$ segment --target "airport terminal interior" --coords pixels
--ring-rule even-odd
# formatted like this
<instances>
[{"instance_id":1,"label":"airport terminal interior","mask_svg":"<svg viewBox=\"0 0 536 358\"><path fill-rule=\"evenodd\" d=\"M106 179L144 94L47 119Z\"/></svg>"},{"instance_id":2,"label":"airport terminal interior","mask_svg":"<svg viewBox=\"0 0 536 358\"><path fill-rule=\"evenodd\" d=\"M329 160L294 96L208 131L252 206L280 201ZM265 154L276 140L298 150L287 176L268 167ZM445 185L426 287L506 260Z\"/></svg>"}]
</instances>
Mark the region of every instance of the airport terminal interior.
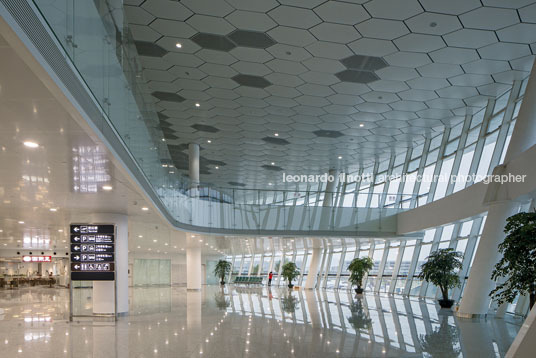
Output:
<instances>
[{"instance_id":1,"label":"airport terminal interior","mask_svg":"<svg viewBox=\"0 0 536 358\"><path fill-rule=\"evenodd\" d=\"M534 357L536 341L536 0L0 0L0 357L308 357Z\"/></svg>"}]
</instances>

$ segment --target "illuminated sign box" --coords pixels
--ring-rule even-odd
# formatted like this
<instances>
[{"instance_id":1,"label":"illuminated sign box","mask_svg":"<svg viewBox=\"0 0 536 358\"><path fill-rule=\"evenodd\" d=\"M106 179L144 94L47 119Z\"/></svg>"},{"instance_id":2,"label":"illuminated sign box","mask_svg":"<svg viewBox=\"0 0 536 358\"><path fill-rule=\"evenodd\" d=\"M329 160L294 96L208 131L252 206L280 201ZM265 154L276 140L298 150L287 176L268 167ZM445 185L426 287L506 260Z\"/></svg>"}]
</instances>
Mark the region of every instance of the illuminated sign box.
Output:
<instances>
[{"instance_id":1,"label":"illuminated sign box","mask_svg":"<svg viewBox=\"0 0 536 358\"><path fill-rule=\"evenodd\" d=\"M26 255L22 257L23 262L52 262L51 258L53 257L49 256L30 256Z\"/></svg>"}]
</instances>

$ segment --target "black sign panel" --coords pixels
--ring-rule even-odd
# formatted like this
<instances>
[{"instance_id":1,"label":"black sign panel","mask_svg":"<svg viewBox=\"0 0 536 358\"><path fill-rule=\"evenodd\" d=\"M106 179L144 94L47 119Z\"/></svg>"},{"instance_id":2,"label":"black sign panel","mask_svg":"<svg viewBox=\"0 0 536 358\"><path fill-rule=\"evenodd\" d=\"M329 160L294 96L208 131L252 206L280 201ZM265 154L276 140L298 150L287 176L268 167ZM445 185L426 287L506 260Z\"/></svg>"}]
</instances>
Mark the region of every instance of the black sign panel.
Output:
<instances>
[{"instance_id":1,"label":"black sign panel","mask_svg":"<svg viewBox=\"0 0 536 358\"><path fill-rule=\"evenodd\" d=\"M114 243L114 235L112 234L104 234L86 235L78 234L80 235L72 234L71 237L71 243L75 244L75 243L79 244L90 243Z\"/></svg>"},{"instance_id":2,"label":"black sign panel","mask_svg":"<svg viewBox=\"0 0 536 358\"><path fill-rule=\"evenodd\" d=\"M71 238L71 280L115 280L115 266L114 262L115 256L115 225L72 224L70 228Z\"/></svg>"},{"instance_id":3,"label":"black sign panel","mask_svg":"<svg viewBox=\"0 0 536 358\"><path fill-rule=\"evenodd\" d=\"M114 244L71 244L71 252L74 253L83 253L88 252L95 253L100 252L105 253L103 252L113 253L114 251Z\"/></svg>"},{"instance_id":4,"label":"black sign panel","mask_svg":"<svg viewBox=\"0 0 536 358\"><path fill-rule=\"evenodd\" d=\"M71 261L74 262L114 262L114 254L112 253L85 253L77 254L73 253L71 257Z\"/></svg>"}]
</instances>

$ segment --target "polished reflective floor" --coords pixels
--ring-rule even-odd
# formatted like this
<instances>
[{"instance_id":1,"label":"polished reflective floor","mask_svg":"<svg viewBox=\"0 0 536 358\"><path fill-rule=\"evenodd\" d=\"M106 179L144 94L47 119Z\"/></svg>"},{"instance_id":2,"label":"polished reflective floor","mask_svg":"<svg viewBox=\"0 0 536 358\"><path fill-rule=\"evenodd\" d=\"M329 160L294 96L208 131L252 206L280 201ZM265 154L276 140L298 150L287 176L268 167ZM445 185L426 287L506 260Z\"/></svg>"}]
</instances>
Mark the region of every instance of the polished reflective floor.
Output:
<instances>
[{"instance_id":1,"label":"polished reflective floor","mask_svg":"<svg viewBox=\"0 0 536 358\"><path fill-rule=\"evenodd\" d=\"M504 319L470 320L454 318L452 313L440 311L433 301L382 295L364 295L361 299L346 291L290 291L285 288L254 288L231 286L223 288L208 286L201 292L187 292L184 287L152 287L130 288L130 315L119 319L118 323L77 319L72 323L68 322L68 290L55 288L0 289L0 308L5 311L0 317L0 351L3 357L271 357L503 357L518 331L521 322L520 318L508 317ZM78 289L75 295L74 310L83 313L91 310L91 289Z\"/></svg>"}]
</instances>

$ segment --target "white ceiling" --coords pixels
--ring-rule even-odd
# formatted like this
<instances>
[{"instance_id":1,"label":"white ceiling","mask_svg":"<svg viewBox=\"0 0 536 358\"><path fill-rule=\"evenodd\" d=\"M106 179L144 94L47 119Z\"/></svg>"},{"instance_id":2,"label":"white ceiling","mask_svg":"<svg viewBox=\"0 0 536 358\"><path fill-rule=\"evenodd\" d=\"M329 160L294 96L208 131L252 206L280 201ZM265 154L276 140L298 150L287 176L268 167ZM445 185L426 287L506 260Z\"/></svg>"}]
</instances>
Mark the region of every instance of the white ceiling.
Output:
<instances>
[{"instance_id":1,"label":"white ceiling","mask_svg":"<svg viewBox=\"0 0 536 358\"><path fill-rule=\"evenodd\" d=\"M26 63L10 45L0 36L0 247L1 255L12 255L17 251L24 253L28 250L64 250L68 242L68 225L73 220L80 222L90 213L113 213L129 215L129 249L133 252L153 253L162 255L181 254L186 246L186 233L175 230L167 224L145 198L138 187L132 184L104 146L94 139L95 135L84 130L61 104ZM217 254L219 250L225 248L225 242L212 237L198 236L205 241L203 254ZM24 144L27 140L39 144L38 148L28 148ZM105 185L113 186L111 191L102 190ZM141 207L147 207L149 211L142 211Z\"/></svg>"},{"instance_id":2,"label":"white ceiling","mask_svg":"<svg viewBox=\"0 0 536 358\"><path fill-rule=\"evenodd\" d=\"M160 114L165 135L177 167L187 169L186 144L197 141L202 147L202 181L228 186L234 182L262 188L269 182L279 183L280 169L289 173L306 174L324 172L331 167L349 170L411 147L461 121L463 117L484 107L488 98L503 94L515 80L528 77L536 48L536 5L534 1L464 0L376 0L370 1L276 0L126 0L125 12L144 67L143 74Z\"/></svg>"}]
</instances>

